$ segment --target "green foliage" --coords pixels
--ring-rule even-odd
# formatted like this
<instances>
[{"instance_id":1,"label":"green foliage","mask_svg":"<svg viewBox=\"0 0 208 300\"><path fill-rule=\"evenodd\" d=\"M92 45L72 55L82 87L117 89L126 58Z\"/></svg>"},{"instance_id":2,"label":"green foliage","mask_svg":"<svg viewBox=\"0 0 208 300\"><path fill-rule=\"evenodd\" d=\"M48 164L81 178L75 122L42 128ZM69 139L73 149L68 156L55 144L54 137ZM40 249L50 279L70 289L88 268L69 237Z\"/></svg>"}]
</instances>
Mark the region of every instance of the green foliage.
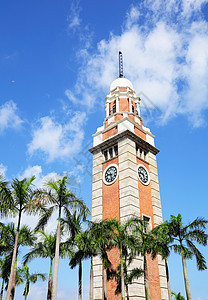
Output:
<instances>
[{"instance_id":1,"label":"green foliage","mask_svg":"<svg viewBox=\"0 0 208 300\"><path fill-rule=\"evenodd\" d=\"M111 267L111 263L109 259L108 258L107 251L111 249L115 246L114 237L113 224L112 220L106 220L102 221L92 222L90 226L90 239L92 246L92 250L93 256L96 255L100 256L103 262L103 268L106 269Z\"/></svg>"},{"instance_id":2,"label":"green foliage","mask_svg":"<svg viewBox=\"0 0 208 300\"><path fill-rule=\"evenodd\" d=\"M127 272L127 265L125 261L124 263L124 280L126 291L128 291L128 288L131 283L132 285L133 280L138 278L141 276L143 276L144 272L141 268L135 268L130 271ZM113 277L116 281L117 285L116 289L115 294L120 294L121 292L121 265L120 263L117 269L118 270L108 269L108 279L113 279Z\"/></svg>"},{"instance_id":3,"label":"green foliage","mask_svg":"<svg viewBox=\"0 0 208 300\"><path fill-rule=\"evenodd\" d=\"M196 242L201 245L206 246L207 244L208 236L205 231L206 225L208 221L203 218L197 218L192 222L185 226L184 226L182 222L182 218L180 214L176 216L171 215L170 221L163 222L165 223L160 226L160 230L163 231L163 236L168 236L169 240L168 242L170 249L187 259L191 259L195 256L197 264L198 270L203 270L207 269L206 263L205 259L201 253L195 245L194 242Z\"/></svg>"},{"instance_id":4,"label":"green foliage","mask_svg":"<svg viewBox=\"0 0 208 300\"><path fill-rule=\"evenodd\" d=\"M89 210L83 201L77 198L75 194L71 192L68 188L68 177L64 176L62 179L57 181L51 180L45 183L45 189L36 192L36 196L37 202L42 203L41 210L41 217L35 229L36 230L42 229L43 230L45 226L48 222L52 215L55 210L58 210L59 217L58 218L60 222L62 210L63 210L64 215L68 216L67 215L70 210L75 210L80 212L84 217L85 220L87 216L90 213Z\"/></svg>"},{"instance_id":5,"label":"green foliage","mask_svg":"<svg viewBox=\"0 0 208 300\"><path fill-rule=\"evenodd\" d=\"M35 243L31 250L23 257L23 263L25 264L35 258L41 257L42 258L49 258L53 259L55 255L55 248L56 238L56 234L50 234L48 235L44 232L40 230L35 233L39 234L40 238L41 241Z\"/></svg>"},{"instance_id":6,"label":"green foliage","mask_svg":"<svg viewBox=\"0 0 208 300\"><path fill-rule=\"evenodd\" d=\"M25 288L23 294L25 296L27 296L29 293L30 283L34 284L39 280L45 281L46 279L46 278L45 274L41 273L34 273L30 274L28 266L25 264L22 269L21 272L22 277L22 281L25 282Z\"/></svg>"},{"instance_id":7,"label":"green foliage","mask_svg":"<svg viewBox=\"0 0 208 300\"><path fill-rule=\"evenodd\" d=\"M177 294L173 292L171 292L171 295L175 297L173 298L176 300L185 300L185 299L180 293L180 292Z\"/></svg>"},{"instance_id":8,"label":"green foliage","mask_svg":"<svg viewBox=\"0 0 208 300\"><path fill-rule=\"evenodd\" d=\"M13 253L13 250L15 242L16 230L17 230L14 223L9 223L6 225L4 225L4 236L3 236L6 247L7 250L4 252L4 256L1 259L1 276L4 280L4 282L8 283L10 272ZM28 226L25 225L20 228L19 235L19 242L17 248L17 255L18 255L20 247L23 246L32 246L35 241L36 241L36 237L34 233ZM16 284L21 284L21 275L19 271L21 269L17 268L16 279Z\"/></svg>"}]
</instances>

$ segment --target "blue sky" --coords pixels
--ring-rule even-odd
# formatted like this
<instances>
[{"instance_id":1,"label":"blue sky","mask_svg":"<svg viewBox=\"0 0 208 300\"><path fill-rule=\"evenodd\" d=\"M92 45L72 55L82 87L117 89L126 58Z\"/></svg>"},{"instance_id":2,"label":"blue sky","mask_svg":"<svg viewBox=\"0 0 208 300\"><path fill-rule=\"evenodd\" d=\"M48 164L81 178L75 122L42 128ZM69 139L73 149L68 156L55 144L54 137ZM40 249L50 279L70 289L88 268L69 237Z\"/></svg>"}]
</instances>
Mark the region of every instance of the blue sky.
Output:
<instances>
[{"instance_id":1,"label":"blue sky","mask_svg":"<svg viewBox=\"0 0 208 300\"><path fill-rule=\"evenodd\" d=\"M208 102L208 0L179 0L111 1L56 1L12 1L8 0L1 3L0 14L0 34L1 38L0 55L0 170L8 179L36 175L36 184L40 186L42 182L51 176L57 177L65 172L71 176L71 184L74 190L91 207L91 154L86 153L92 141L91 136L102 123L105 117L104 100L109 91L110 84L118 75L118 50L124 51L124 75L132 82L137 94L141 95L143 106L141 113L145 123L156 136L156 145L161 151L158 155L158 167L164 220L172 214L181 213L186 223L199 216L208 217L207 190L207 175L208 163L207 158L208 136L207 132ZM208 271L198 272L194 261L188 264L188 268L193 299L208 299L208 288L206 282ZM60 265L59 299L75 299L77 272L68 270L68 266L63 261ZM172 289L185 295L180 257L172 255L170 259L171 285ZM39 284L31 290L31 300L36 299L37 294L44 295L45 285ZM41 261L38 265L39 271L48 273L48 263ZM88 289L89 279L86 262L84 285ZM37 221L25 217L24 221L33 225ZM24 287L19 287L16 293L20 295ZM207 248L202 250L208 260ZM31 262L31 267L37 269L37 264Z\"/></svg>"}]
</instances>

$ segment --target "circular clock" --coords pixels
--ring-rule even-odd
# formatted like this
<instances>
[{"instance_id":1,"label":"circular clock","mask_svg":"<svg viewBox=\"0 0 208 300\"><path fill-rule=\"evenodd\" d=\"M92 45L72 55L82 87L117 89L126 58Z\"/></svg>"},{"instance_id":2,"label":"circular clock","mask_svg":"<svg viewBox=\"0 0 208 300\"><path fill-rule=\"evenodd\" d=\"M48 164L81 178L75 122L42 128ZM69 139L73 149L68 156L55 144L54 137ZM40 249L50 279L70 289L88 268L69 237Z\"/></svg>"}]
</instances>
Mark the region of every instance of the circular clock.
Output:
<instances>
[{"instance_id":1,"label":"circular clock","mask_svg":"<svg viewBox=\"0 0 208 300\"><path fill-rule=\"evenodd\" d=\"M112 164L108 166L105 170L103 174L103 180L106 185L109 185L115 182L117 178L118 174L118 166L114 164Z\"/></svg>"},{"instance_id":2,"label":"circular clock","mask_svg":"<svg viewBox=\"0 0 208 300\"><path fill-rule=\"evenodd\" d=\"M141 184L148 185L150 181L150 177L149 173L147 169L144 165L140 164L138 166L138 174L139 180L143 183Z\"/></svg>"}]
</instances>

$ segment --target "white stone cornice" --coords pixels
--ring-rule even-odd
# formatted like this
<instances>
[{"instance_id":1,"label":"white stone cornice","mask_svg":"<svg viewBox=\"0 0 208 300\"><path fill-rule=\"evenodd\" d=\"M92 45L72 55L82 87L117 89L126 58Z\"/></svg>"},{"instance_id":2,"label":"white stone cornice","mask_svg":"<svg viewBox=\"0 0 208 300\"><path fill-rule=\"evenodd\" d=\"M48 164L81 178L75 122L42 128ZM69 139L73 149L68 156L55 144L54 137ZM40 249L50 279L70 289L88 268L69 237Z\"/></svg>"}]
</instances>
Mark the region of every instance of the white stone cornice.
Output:
<instances>
[{"instance_id":1,"label":"white stone cornice","mask_svg":"<svg viewBox=\"0 0 208 300\"><path fill-rule=\"evenodd\" d=\"M127 129L127 130L124 131L120 133L118 133L101 142L95 146L88 150L92 153L94 153L97 151L103 151L108 148L114 144L119 140L125 137L125 136L129 136L132 140L138 144L138 146L141 146L144 150L149 151L155 154L156 154L160 151L157 148L147 141L144 140L132 132ZM142 131L144 131L140 129L142 128L139 129ZM113 129L113 126L112 127Z\"/></svg>"},{"instance_id":2,"label":"white stone cornice","mask_svg":"<svg viewBox=\"0 0 208 300\"><path fill-rule=\"evenodd\" d=\"M116 97L121 98L127 98L131 97L134 101L138 100L138 97L135 97L133 93L131 92L122 92L119 91L115 92L115 93L111 95L112 94L108 94L105 99L105 101L111 103L113 101L115 101Z\"/></svg>"}]
</instances>

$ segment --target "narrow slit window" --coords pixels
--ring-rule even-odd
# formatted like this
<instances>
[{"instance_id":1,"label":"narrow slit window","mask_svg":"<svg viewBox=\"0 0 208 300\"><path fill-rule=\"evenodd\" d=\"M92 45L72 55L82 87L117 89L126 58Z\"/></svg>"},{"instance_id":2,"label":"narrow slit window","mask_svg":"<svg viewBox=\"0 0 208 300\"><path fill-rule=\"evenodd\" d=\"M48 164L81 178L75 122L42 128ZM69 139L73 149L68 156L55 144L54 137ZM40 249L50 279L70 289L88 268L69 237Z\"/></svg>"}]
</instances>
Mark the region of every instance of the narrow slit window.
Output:
<instances>
[{"instance_id":1,"label":"narrow slit window","mask_svg":"<svg viewBox=\"0 0 208 300\"><path fill-rule=\"evenodd\" d=\"M134 106L132 104L132 113L134 113L135 109L134 111Z\"/></svg>"},{"instance_id":2,"label":"narrow slit window","mask_svg":"<svg viewBox=\"0 0 208 300\"><path fill-rule=\"evenodd\" d=\"M144 160L146 160L146 156L147 154L144 150Z\"/></svg>"},{"instance_id":3,"label":"narrow slit window","mask_svg":"<svg viewBox=\"0 0 208 300\"><path fill-rule=\"evenodd\" d=\"M144 228L144 232L147 233L150 231L150 218L146 216L143 216Z\"/></svg>"},{"instance_id":4,"label":"narrow slit window","mask_svg":"<svg viewBox=\"0 0 208 300\"><path fill-rule=\"evenodd\" d=\"M116 146L118 145L114 146L114 151L116 157L118 154L118 146Z\"/></svg>"},{"instance_id":5,"label":"narrow slit window","mask_svg":"<svg viewBox=\"0 0 208 300\"><path fill-rule=\"evenodd\" d=\"M116 113L116 104L114 104L112 108L112 112L115 113Z\"/></svg>"},{"instance_id":6,"label":"narrow slit window","mask_svg":"<svg viewBox=\"0 0 208 300\"><path fill-rule=\"evenodd\" d=\"M138 155L138 149L139 151L138 145L136 145L136 155Z\"/></svg>"},{"instance_id":7,"label":"narrow slit window","mask_svg":"<svg viewBox=\"0 0 208 300\"><path fill-rule=\"evenodd\" d=\"M142 156L142 149L140 149L140 159Z\"/></svg>"},{"instance_id":8,"label":"narrow slit window","mask_svg":"<svg viewBox=\"0 0 208 300\"><path fill-rule=\"evenodd\" d=\"M110 147L109 152L110 158L113 158L113 149L111 148Z\"/></svg>"},{"instance_id":9,"label":"narrow slit window","mask_svg":"<svg viewBox=\"0 0 208 300\"><path fill-rule=\"evenodd\" d=\"M106 162L108 159L108 155L107 151L108 150L104 151L104 156Z\"/></svg>"}]
</instances>

